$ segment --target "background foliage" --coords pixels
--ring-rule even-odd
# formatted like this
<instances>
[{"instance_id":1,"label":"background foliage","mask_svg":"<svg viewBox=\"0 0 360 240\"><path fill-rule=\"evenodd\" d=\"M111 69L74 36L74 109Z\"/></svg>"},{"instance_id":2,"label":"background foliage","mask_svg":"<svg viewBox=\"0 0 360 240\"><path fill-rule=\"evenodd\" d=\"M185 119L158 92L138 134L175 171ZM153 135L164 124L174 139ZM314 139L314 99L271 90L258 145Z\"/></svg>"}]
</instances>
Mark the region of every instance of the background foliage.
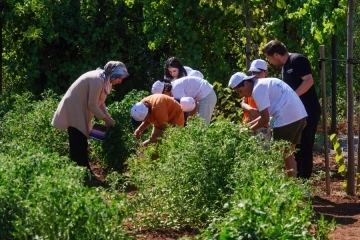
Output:
<instances>
[{"instance_id":1,"label":"background foliage","mask_svg":"<svg viewBox=\"0 0 360 240\"><path fill-rule=\"evenodd\" d=\"M27 90L38 96L47 88L62 94L75 79L86 71L101 67L109 60L121 60L129 67L130 77L117 90L117 98L121 98L132 88L148 90L153 82L163 76L163 62L170 56L178 56L184 64L203 72L207 80L212 83L216 81L225 85L232 74L237 71L245 71L245 47L247 33L251 44L261 46L271 39L279 39L287 45L290 51L304 53L311 60L315 75L316 84L319 84L317 70L318 48L319 44L325 44L328 57L330 52L330 41L333 34L338 38L338 45L345 46L346 40L346 0L334 0L316 1L312 0L288 1L284 0L250 1L221 1L201 0L189 1L161 0L155 2L151 0L125 0L77 1L63 0L54 2L41 0L35 1L25 1L3 0L2 5L2 71L2 79L5 90L18 93ZM339 58L345 58L346 49L339 48ZM251 29L246 28L246 15L248 10ZM345 74L339 74L339 85L344 84ZM254 59L259 53L253 47L250 58ZM272 69L271 74L276 75L279 71Z\"/></svg>"}]
</instances>

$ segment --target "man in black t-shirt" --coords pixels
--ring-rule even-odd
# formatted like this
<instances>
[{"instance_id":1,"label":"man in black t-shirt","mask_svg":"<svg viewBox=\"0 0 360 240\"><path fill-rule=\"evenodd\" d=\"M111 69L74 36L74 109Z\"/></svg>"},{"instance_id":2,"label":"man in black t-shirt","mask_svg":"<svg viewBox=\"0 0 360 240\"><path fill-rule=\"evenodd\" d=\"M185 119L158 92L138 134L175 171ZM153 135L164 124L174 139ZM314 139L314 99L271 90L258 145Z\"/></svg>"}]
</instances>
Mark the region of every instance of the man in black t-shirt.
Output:
<instances>
[{"instance_id":1,"label":"man in black t-shirt","mask_svg":"<svg viewBox=\"0 0 360 240\"><path fill-rule=\"evenodd\" d=\"M309 60L303 55L296 53L289 53L285 45L281 42L276 40L272 40L265 45L262 50L269 62L276 67L282 67L282 79L297 93L304 105L308 115L307 120L307 124L302 133L301 143L295 147L300 149L295 154L295 158L297 163L298 177L302 178L309 179L311 175L313 166L313 150L315 135L320 117L321 109L315 88Z\"/></svg>"}]
</instances>

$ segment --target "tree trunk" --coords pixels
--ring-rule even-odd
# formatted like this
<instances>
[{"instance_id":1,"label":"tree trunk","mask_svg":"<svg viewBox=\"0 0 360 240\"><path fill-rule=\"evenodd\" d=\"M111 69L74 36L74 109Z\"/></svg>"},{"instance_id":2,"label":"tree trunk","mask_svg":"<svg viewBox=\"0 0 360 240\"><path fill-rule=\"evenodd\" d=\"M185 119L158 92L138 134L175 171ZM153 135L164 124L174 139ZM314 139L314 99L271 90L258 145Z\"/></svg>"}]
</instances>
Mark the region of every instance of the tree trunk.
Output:
<instances>
[{"instance_id":1,"label":"tree trunk","mask_svg":"<svg viewBox=\"0 0 360 240\"><path fill-rule=\"evenodd\" d=\"M0 3L0 10L1 8L0 15L0 46L0 95L2 94L3 84L2 85L3 81L2 75L3 77L2 66L2 55L3 51L2 42L2 38L3 22L3 11L4 7L2 3Z\"/></svg>"}]
</instances>

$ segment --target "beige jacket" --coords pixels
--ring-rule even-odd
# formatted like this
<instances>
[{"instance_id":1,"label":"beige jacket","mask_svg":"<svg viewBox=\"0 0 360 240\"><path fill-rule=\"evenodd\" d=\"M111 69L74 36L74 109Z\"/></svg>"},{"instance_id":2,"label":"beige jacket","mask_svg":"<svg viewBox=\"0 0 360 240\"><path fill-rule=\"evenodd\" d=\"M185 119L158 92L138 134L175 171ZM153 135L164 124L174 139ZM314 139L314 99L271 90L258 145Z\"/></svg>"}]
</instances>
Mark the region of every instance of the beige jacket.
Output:
<instances>
[{"instance_id":1,"label":"beige jacket","mask_svg":"<svg viewBox=\"0 0 360 240\"><path fill-rule=\"evenodd\" d=\"M100 70L95 70L86 73L79 77L69 88L59 104L52 120L52 125L61 130L65 130L70 126L75 128L82 132L86 136L88 137L92 127L91 121L94 116L99 120L103 120L106 116L110 117L105 105L105 101L107 96L105 89L104 80L101 76Z\"/></svg>"}]
</instances>

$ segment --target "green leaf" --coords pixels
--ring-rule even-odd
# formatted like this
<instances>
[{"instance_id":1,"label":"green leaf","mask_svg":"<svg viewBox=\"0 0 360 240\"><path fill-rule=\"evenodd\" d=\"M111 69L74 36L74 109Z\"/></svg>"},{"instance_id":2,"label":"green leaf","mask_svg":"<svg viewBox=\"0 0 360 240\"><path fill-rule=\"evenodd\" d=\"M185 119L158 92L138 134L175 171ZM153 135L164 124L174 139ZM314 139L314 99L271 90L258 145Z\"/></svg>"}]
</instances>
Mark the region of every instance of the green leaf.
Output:
<instances>
[{"instance_id":1,"label":"green leaf","mask_svg":"<svg viewBox=\"0 0 360 240\"><path fill-rule=\"evenodd\" d=\"M343 173L345 170L345 165L341 165L338 169L339 174L340 173Z\"/></svg>"},{"instance_id":2,"label":"green leaf","mask_svg":"<svg viewBox=\"0 0 360 240\"><path fill-rule=\"evenodd\" d=\"M336 134L332 134L331 136L330 134L330 139L333 143L333 141L337 141Z\"/></svg>"},{"instance_id":3,"label":"green leaf","mask_svg":"<svg viewBox=\"0 0 360 240\"><path fill-rule=\"evenodd\" d=\"M339 163L342 159L343 161L343 159L342 155L337 154L335 157L336 162Z\"/></svg>"}]
</instances>

